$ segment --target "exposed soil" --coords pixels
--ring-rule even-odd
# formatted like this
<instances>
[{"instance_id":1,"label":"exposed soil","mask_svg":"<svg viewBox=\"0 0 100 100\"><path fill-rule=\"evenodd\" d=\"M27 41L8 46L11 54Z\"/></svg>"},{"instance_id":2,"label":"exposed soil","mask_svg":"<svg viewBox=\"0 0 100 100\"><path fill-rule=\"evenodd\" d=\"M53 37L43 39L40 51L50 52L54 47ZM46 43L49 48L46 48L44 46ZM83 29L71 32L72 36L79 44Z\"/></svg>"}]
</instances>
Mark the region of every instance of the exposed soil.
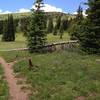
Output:
<instances>
[{"instance_id":1,"label":"exposed soil","mask_svg":"<svg viewBox=\"0 0 100 100\"><path fill-rule=\"evenodd\" d=\"M85 100L85 97L83 96L81 96L76 99L77 100Z\"/></svg>"},{"instance_id":2,"label":"exposed soil","mask_svg":"<svg viewBox=\"0 0 100 100\"><path fill-rule=\"evenodd\" d=\"M1 63L4 69L5 77L7 81L9 89L10 99L11 100L29 100L28 95L28 93L22 90L20 85L17 84L17 80L18 81L15 77L15 75L13 71L13 68L12 68L15 62L7 63L4 59L0 57L0 65Z\"/></svg>"}]
</instances>

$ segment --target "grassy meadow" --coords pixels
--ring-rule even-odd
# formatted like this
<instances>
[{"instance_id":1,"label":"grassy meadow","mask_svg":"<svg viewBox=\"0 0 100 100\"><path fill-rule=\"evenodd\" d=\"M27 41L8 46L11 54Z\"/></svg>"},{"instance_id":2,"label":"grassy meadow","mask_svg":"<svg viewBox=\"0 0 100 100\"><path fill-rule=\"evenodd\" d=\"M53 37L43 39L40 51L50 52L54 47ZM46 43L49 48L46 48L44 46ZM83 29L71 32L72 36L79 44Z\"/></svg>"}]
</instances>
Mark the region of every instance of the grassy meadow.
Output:
<instances>
[{"instance_id":1,"label":"grassy meadow","mask_svg":"<svg viewBox=\"0 0 100 100\"><path fill-rule=\"evenodd\" d=\"M65 5L61 4L60 9L55 6L60 3L59 0L57 2L52 0L50 2L55 3L53 6L48 4L43 5L43 0L35 0L36 1L33 5L32 12L24 12L28 9L24 9L17 10L18 13L7 14L3 14L4 12L4 8L0 9L0 27L1 25L0 32L0 58L4 59L4 62L0 60L0 100L14 100L26 98L29 96L29 100L100 100L100 45L99 35L100 25L100 0L89 0L81 2L81 0L76 0L74 4L71 4L71 9L69 9L67 14L67 9L71 1L69 1L69 4L64 8ZM43 37L42 31L43 33L45 26L49 33L52 28L53 25L53 32L59 35L53 35L53 33L47 34L47 44L53 44L51 43L70 41L71 38L79 40L74 47L73 42L65 44L63 42L61 46L57 45L57 48L53 45L48 47L40 48L41 51L44 50L44 52L38 52L31 53L27 50L12 50L15 49L27 48L27 37L25 37L23 32L30 30L31 34L30 35L30 42L32 38L36 41L38 46L40 46L37 41L42 35ZM5 37L7 40L11 40L7 34L14 36L8 33L13 33L16 27L15 39L16 38L14 42L2 42L2 33L5 33ZM51 8L56 8L54 11L56 12L48 12L42 13L42 8L48 7L52 10ZM77 10L77 14L69 14L75 10L75 4L79 5ZM16 12L16 6L12 5L14 6L9 6L11 11ZM32 37L32 32L36 33L41 36L37 38ZM99 54L89 54L83 51L82 52L82 48L87 51L92 51L89 53L99 53ZM66 30L63 34L62 39L60 37L60 33ZM29 43L30 47L33 43ZM6 72L6 75L9 77L4 77ZM29 4L30 3L34 1L30 0ZM20 5L25 3L24 2L20 3ZM38 48L36 47L36 52ZM86 4L86 6L82 5ZM31 7L25 6L29 8ZM63 11L61 12L61 8ZM84 10L86 13L85 15ZM44 24L47 23L47 25ZM43 41L40 42L43 43ZM56 10L57 9L57 13Z\"/></svg>"},{"instance_id":2,"label":"grassy meadow","mask_svg":"<svg viewBox=\"0 0 100 100\"><path fill-rule=\"evenodd\" d=\"M7 50L12 49L23 48L27 47L27 44L26 39L23 35L23 33L16 33L16 41L14 42L0 42L0 50ZM48 34L47 37L47 43L52 43L57 42L66 41L70 40L70 38L67 32L65 32L62 39L61 40L59 35L55 36L52 34ZM2 35L1 37L0 35L0 41L1 39Z\"/></svg>"},{"instance_id":3,"label":"grassy meadow","mask_svg":"<svg viewBox=\"0 0 100 100\"><path fill-rule=\"evenodd\" d=\"M28 58L26 59L28 60L23 60L15 64L13 68L15 73L19 76L22 77L26 77L27 80L26 83L31 85L31 89L30 100L81 100L78 98L84 98L84 100L100 100L100 55L89 55L78 49L65 49L67 50L56 51L52 53L39 54L33 53L34 54L29 54L29 52L25 51L0 51L0 56L4 58L7 62L11 62L17 59ZM25 37L23 37L21 33L18 33L16 36L16 41L14 42L0 42L0 50L6 50L10 49L21 48L26 47L26 41ZM6 100L8 99L4 99L8 97L8 88L6 87L6 83L3 79L2 77L3 73L3 70L1 66L0 67L0 100ZM67 33L64 33L64 37L61 40L59 36L54 36L51 34L48 35L47 38L48 43L59 42L64 41L68 41L70 37L69 37ZM28 57L31 57L33 65L33 66L32 70L29 70Z\"/></svg>"},{"instance_id":4,"label":"grassy meadow","mask_svg":"<svg viewBox=\"0 0 100 100\"><path fill-rule=\"evenodd\" d=\"M7 83L4 79L4 74L2 66L0 64L0 100L8 100L9 94L8 90Z\"/></svg>"},{"instance_id":5,"label":"grassy meadow","mask_svg":"<svg viewBox=\"0 0 100 100\"><path fill-rule=\"evenodd\" d=\"M27 79L26 83L29 84L31 84L32 88L31 87L32 92L30 96L30 100L78 100L79 97L84 97L85 99L86 100L100 100L100 56L98 55L90 55L86 54L81 51L74 49L70 50L60 51L57 51L52 53L40 54L29 54L29 53L25 51L17 52L16 51L10 52L0 52L0 55L4 58L9 62L10 62L16 59L16 55L18 55L18 59L26 57L26 58L31 57L33 65L34 65L32 70L29 70L28 60L26 61L24 61L24 60L17 63L14 67L14 72L18 74L15 75L18 75L26 77Z\"/></svg>"}]
</instances>

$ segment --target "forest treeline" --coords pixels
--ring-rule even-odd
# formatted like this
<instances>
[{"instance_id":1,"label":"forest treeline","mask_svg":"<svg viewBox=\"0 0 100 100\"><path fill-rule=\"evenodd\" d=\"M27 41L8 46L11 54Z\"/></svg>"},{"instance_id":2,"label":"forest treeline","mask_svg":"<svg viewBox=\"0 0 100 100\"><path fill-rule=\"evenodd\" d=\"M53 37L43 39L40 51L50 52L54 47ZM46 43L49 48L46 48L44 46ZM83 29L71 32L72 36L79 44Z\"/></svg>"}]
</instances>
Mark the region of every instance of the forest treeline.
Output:
<instances>
[{"instance_id":1,"label":"forest treeline","mask_svg":"<svg viewBox=\"0 0 100 100\"><path fill-rule=\"evenodd\" d=\"M15 32L23 32L25 36L28 30L28 26L30 21L30 13L24 13L20 14L16 13L18 14L12 14L0 15L0 34L3 34L5 29L7 29L6 25L7 27L7 22L9 15L12 15L13 17L14 24L14 28ZM47 19L46 17L47 25L47 33L51 33L54 32L55 34L55 25L57 22L58 21L56 20L61 21L57 23L60 23L64 24L64 30L67 30L68 26L68 25L73 18L75 18L75 15L68 14L57 12L46 12L46 15ZM59 29L59 26L58 27Z\"/></svg>"},{"instance_id":2,"label":"forest treeline","mask_svg":"<svg viewBox=\"0 0 100 100\"><path fill-rule=\"evenodd\" d=\"M77 8L77 12L76 16L69 17L69 16L63 13L50 13L52 14L46 13L39 8L43 7L41 5L43 4L43 0L36 0L36 2L34 3L36 7L36 11L35 9L31 10L30 16L26 16L19 18L14 19L12 14L8 15L7 19L3 20L0 20L0 34L4 34L2 36L2 41L15 41L15 33L18 32L23 32L23 35L27 37L29 41L28 42L29 46L31 43L31 46L36 45L41 47L46 42L46 38L43 38L48 34L59 35L61 39L62 39L64 31L68 31L65 33L69 33L71 41L72 40L78 40L80 45L80 48L85 51L89 53L100 53L100 0L88 0L88 2L83 4L88 5L88 7L86 11L86 16L83 15L83 10L80 4L78 10ZM34 50L31 47L32 51Z\"/></svg>"}]
</instances>

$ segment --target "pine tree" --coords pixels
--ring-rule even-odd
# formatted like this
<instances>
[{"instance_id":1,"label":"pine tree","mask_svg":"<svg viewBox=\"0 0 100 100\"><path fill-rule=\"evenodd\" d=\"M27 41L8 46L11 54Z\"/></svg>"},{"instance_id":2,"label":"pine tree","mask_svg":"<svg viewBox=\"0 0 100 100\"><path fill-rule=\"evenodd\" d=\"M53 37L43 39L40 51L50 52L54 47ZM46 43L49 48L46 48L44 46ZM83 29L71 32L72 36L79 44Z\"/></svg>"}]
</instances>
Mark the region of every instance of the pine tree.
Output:
<instances>
[{"instance_id":1,"label":"pine tree","mask_svg":"<svg viewBox=\"0 0 100 100\"><path fill-rule=\"evenodd\" d=\"M61 20L61 16L60 14L57 18L54 26L53 35L58 35L59 30L60 28Z\"/></svg>"},{"instance_id":2,"label":"pine tree","mask_svg":"<svg viewBox=\"0 0 100 100\"><path fill-rule=\"evenodd\" d=\"M77 11L77 14L75 19L77 22L81 22L83 19L83 9L79 4L79 7Z\"/></svg>"},{"instance_id":3,"label":"pine tree","mask_svg":"<svg viewBox=\"0 0 100 100\"><path fill-rule=\"evenodd\" d=\"M4 29L5 29L3 35L2 40L5 41L9 41L7 42L14 41L15 41L15 31L14 24L13 15L11 14L12 15L8 15L8 19L5 24Z\"/></svg>"},{"instance_id":4,"label":"pine tree","mask_svg":"<svg viewBox=\"0 0 100 100\"><path fill-rule=\"evenodd\" d=\"M58 31L60 28L61 20L61 16L60 14L57 18L57 20L56 25Z\"/></svg>"},{"instance_id":5,"label":"pine tree","mask_svg":"<svg viewBox=\"0 0 100 100\"><path fill-rule=\"evenodd\" d=\"M50 17L48 23L47 27L47 31L48 33L52 33L53 31L53 19L51 18Z\"/></svg>"},{"instance_id":6,"label":"pine tree","mask_svg":"<svg viewBox=\"0 0 100 100\"><path fill-rule=\"evenodd\" d=\"M60 39L62 39L64 31L66 31L68 27L68 19L65 17L63 15L60 23L59 31Z\"/></svg>"},{"instance_id":7,"label":"pine tree","mask_svg":"<svg viewBox=\"0 0 100 100\"><path fill-rule=\"evenodd\" d=\"M20 30L25 34L22 35L27 36L28 30L29 21L31 21L29 19L31 18L29 17L24 17L22 18L21 18L19 22L20 26Z\"/></svg>"},{"instance_id":8,"label":"pine tree","mask_svg":"<svg viewBox=\"0 0 100 100\"><path fill-rule=\"evenodd\" d=\"M15 32L19 32L18 27L19 29L19 20L21 19L17 18L15 19L14 20L14 30Z\"/></svg>"},{"instance_id":9,"label":"pine tree","mask_svg":"<svg viewBox=\"0 0 100 100\"><path fill-rule=\"evenodd\" d=\"M70 33L71 37L69 38L72 40L77 40L79 37L81 33L79 29L78 29L82 23L82 22L84 19L83 14L83 10L81 6L80 5L77 11L77 14L75 20L74 18L72 22L73 24L71 26Z\"/></svg>"},{"instance_id":10,"label":"pine tree","mask_svg":"<svg viewBox=\"0 0 100 100\"><path fill-rule=\"evenodd\" d=\"M3 20L0 20L0 34L3 34Z\"/></svg>"},{"instance_id":11,"label":"pine tree","mask_svg":"<svg viewBox=\"0 0 100 100\"><path fill-rule=\"evenodd\" d=\"M3 30L2 41L6 41L7 37L7 26L8 20L7 19L3 21Z\"/></svg>"},{"instance_id":12,"label":"pine tree","mask_svg":"<svg viewBox=\"0 0 100 100\"><path fill-rule=\"evenodd\" d=\"M8 27L9 39L9 41L15 41L15 32L14 21L12 13L10 16L9 14Z\"/></svg>"},{"instance_id":13,"label":"pine tree","mask_svg":"<svg viewBox=\"0 0 100 100\"><path fill-rule=\"evenodd\" d=\"M65 32L68 28L68 24L69 24L68 18L64 19L63 20L63 26Z\"/></svg>"},{"instance_id":14,"label":"pine tree","mask_svg":"<svg viewBox=\"0 0 100 100\"><path fill-rule=\"evenodd\" d=\"M28 36L28 46L30 53L37 52L39 52L44 45L45 45L46 41L46 18L45 14L41 8L43 5L43 0L36 0L35 4L36 10L34 9L32 9L32 12L30 24Z\"/></svg>"},{"instance_id":15,"label":"pine tree","mask_svg":"<svg viewBox=\"0 0 100 100\"><path fill-rule=\"evenodd\" d=\"M53 31L53 35L57 35L58 31L57 29L57 25L55 25Z\"/></svg>"},{"instance_id":16,"label":"pine tree","mask_svg":"<svg viewBox=\"0 0 100 100\"><path fill-rule=\"evenodd\" d=\"M80 30L84 30L83 31L81 34L80 38L79 38L82 49L90 53L100 53L100 0L88 0L88 3L87 3L89 7L87 10L87 20L86 18L85 22L80 29Z\"/></svg>"},{"instance_id":17,"label":"pine tree","mask_svg":"<svg viewBox=\"0 0 100 100\"><path fill-rule=\"evenodd\" d=\"M62 20L60 24L59 30L60 38L61 40L64 32L64 20Z\"/></svg>"}]
</instances>

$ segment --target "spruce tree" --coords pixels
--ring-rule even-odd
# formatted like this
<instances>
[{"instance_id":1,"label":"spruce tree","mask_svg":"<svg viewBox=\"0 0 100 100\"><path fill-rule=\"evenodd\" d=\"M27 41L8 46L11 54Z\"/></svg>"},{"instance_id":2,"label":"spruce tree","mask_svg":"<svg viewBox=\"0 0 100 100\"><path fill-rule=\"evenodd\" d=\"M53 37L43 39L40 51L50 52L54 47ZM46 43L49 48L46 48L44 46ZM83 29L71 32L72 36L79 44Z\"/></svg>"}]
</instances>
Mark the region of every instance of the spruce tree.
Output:
<instances>
[{"instance_id":1,"label":"spruce tree","mask_svg":"<svg viewBox=\"0 0 100 100\"><path fill-rule=\"evenodd\" d=\"M67 18L63 16L60 23L59 31L60 39L62 39L64 31L66 31L68 27L68 19Z\"/></svg>"},{"instance_id":2,"label":"spruce tree","mask_svg":"<svg viewBox=\"0 0 100 100\"><path fill-rule=\"evenodd\" d=\"M15 32L14 21L12 13L10 16L9 14L8 27L8 33L10 34L9 37L9 41L15 41Z\"/></svg>"},{"instance_id":3,"label":"spruce tree","mask_svg":"<svg viewBox=\"0 0 100 100\"><path fill-rule=\"evenodd\" d=\"M60 24L59 31L60 38L61 40L64 32L64 20L62 19Z\"/></svg>"},{"instance_id":4,"label":"spruce tree","mask_svg":"<svg viewBox=\"0 0 100 100\"><path fill-rule=\"evenodd\" d=\"M27 36L28 31L28 27L30 20L29 21L30 17L24 17L22 18L21 18L19 22L20 26L20 30L25 34L22 35Z\"/></svg>"},{"instance_id":5,"label":"spruce tree","mask_svg":"<svg viewBox=\"0 0 100 100\"><path fill-rule=\"evenodd\" d=\"M53 35L57 35L58 31L57 29L57 25L55 25L53 31Z\"/></svg>"},{"instance_id":6,"label":"spruce tree","mask_svg":"<svg viewBox=\"0 0 100 100\"><path fill-rule=\"evenodd\" d=\"M50 17L48 23L47 27L47 31L48 33L52 33L53 31L53 19L51 18Z\"/></svg>"},{"instance_id":7,"label":"spruce tree","mask_svg":"<svg viewBox=\"0 0 100 100\"><path fill-rule=\"evenodd\" d=\"M14 30L15 32L19 32L18 27L19 29L19 20L21 19L17 18L15 19L14 20Z\"/></svg>"},{"instance_id":8,"label":"spruce tree","mask_svg":"<svg viewBox=\"0 0 100 100\"><path fill-rule=\"evenodd\" d=\"M63 28L65 32L68 28L68 24L69 24L68 18L64 19L63 20Z\"/></svg>"},{"instance_id":9,"label":"spruce tree","mask_svg":"<svg viewBox=\"0 0 100 100\"><path fill-rule=\"evenodd\" d=\"M15 31L14 24L13 15L11 14L12 15L8 15L8 20L4 22L6 22L4 27L4 31L2 39L4 41L9 41L7 42L14 41L15 41Z\"/></svg>"},{"instance_id":10,"label":"spruce tree","mask_svg":"<svg viewBox=\"0 0 100 100\"><path fill-rule=\"evenodd\" d=\"M43 11L42 9L41 11L41 7L43 7L43 0L36 0L35 5L36 9L32 9L32 12L30 24L28 36L28 46L30 53L37 52L39 52L45 44L46 42L46 17L44 12Z\"/></svg>"},{"instance_id":11,"label":"spruce tree","mask_svg":"<svg viewBox=\"0 0 100 100\"><path fill-rule=\"evenodd\" d=\"M79 4L79 7L77 11L77 15L76 16L75 21L80 22L83 20L83 9Z\"/></svg>"},{"instance_id":12,"label":"spruce tree","mask_svg":"<svg viewBox=\"0 0 100 100\"><path fill-rule=\"evenodd\" d=\"M58 15L54 26L53 35L58 35L58 33L60 28L61 20L61 15L59 15L59 17Z\"/></svg>"},{"instance_id":13,"label":"spruce tree","mask_svg":"<svg viewBox=\"0 0 100 100\"><path fill-rule=\"evenodd\" d=\"M0 34L3 34L3 20L0 20Z\"/></svg>"},{"instance_id":14,"label":"spruce tree","mask_svg":"<svg viewBox=\"0 0 100 100\"><path fill-rule=\"evenodd\" d=\"M100 0L88 0L88 3L87 3L89 7L87 10L87 18L79 30L83 30L81 33L81 34L80 38L79 38L82 49L90 53L100 53Z\"/></svg>"},{"instance_id":15,"label":"spruce tree","mask_svg":"<svg viewBox=\"0 0 100 100\"><path fill-rule=\"evenodd\" d=\"M81 6L80 5L77 11L77 14L75 19L73 19L70 30L69 31L71 36L70 37L71 40L77 40L79 37L81 33L81 31L79 29L80 25L81 25L83 20L84 20L83 14L83 10Z\"/></svg>"},{"instance_id":16,"label":"spruce tree","mask_svg":"<svg viewBox=\"0 0 100 100\"><path fill-rule=\"evenodd\" d=\"M57 18L57 20L56 25L58 31L60 28L61 20L61 16L60 14Z\"/></svg>"},{"instance_id":17,"label":"spruce tree","mask_svg":"<svg viewBox=\"0 0 100 100\"><path fill-rule=\"evenodd\" d=\"M8 20L6 18L3 22L3 30L2 41L6 41L7 37L7 26Z\"/></svg>"}]
</instances>

